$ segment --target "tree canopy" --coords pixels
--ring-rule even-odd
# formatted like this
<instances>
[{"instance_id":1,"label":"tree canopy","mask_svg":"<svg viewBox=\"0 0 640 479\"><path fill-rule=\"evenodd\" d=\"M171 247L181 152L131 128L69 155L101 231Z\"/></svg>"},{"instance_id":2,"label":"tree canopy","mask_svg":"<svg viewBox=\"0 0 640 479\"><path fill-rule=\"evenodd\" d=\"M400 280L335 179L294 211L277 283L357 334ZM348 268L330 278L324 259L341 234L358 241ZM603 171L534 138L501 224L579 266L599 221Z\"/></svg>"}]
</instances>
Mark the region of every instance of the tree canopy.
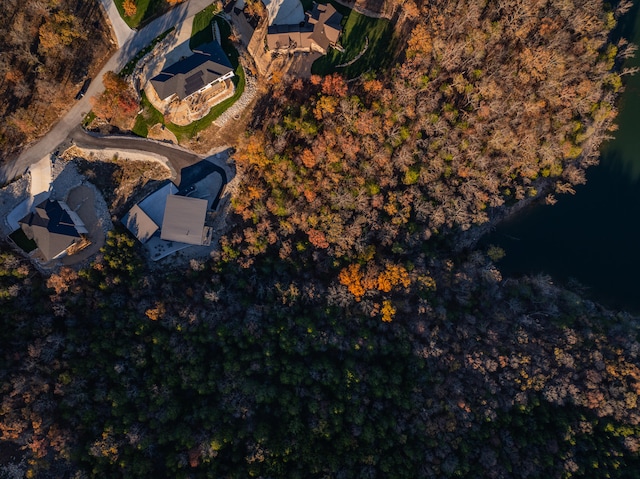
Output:
<instances>
[{"instance_id":1,"label":"tree canopy","mask_svg":"<svg viewBox=\"0 0 640 479\"><path fill-rule=\"evenodd\" d=\"M9 251L0 253L0 457L22 457L0 466L0 477L14 473L28 477L425 478L633 477L640 468L640 347L637 317L608 311L542 276L506 280L492 262L502 251L459 247L461 236L521 200L567 191L584 180L584 169L597 160L597 147L611 125L620 84L615 64L627 47L610 43L609 34L619 13L596 0L498 1L437 1L422 5L410 2L397 31L407 45L391 69L369 73L351 82L338 75L275 81L256 107L252 127L235 155L239 185L233 196L230 229L211 258L175 268L150 267L133 237L122 231L112 232L93 263L78 270L64 268L45 278ZM111 95L123 91L117 76L104 78Z\"/></svg>"}]
</instances>

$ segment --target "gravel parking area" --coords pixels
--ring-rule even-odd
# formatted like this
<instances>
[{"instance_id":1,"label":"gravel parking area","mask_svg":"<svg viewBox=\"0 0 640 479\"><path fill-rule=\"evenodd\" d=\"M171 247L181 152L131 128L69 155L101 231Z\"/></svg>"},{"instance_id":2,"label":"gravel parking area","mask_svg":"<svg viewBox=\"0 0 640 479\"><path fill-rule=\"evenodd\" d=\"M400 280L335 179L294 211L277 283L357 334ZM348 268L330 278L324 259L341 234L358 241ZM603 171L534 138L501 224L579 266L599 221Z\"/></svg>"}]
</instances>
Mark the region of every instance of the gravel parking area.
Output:
<instances>
[{"instance_id":1,"label":"gravel parking area","mask_svg":"<svg viewBox=\"0 0 640 479\"><path fill-rule=\"evenodd\" d=\"M106 203L97 189L94 185L85 181L82 185L76 187L69 191L65 202L78 214L86 226L91 245L76 254L62 258L61 263L67 266L80 264L86 261L99 251L105 242L107 232L113 228L108 209Z\"/></svg>"}]
</instances>

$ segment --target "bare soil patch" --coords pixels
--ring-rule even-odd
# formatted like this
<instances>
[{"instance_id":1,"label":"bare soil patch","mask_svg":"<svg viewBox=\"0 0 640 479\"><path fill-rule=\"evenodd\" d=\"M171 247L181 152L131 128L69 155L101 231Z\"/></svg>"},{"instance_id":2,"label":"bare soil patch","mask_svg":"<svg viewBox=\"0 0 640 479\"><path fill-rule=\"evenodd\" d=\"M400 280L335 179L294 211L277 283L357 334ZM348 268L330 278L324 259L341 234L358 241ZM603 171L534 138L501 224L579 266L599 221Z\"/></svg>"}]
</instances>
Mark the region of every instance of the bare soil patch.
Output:
<instances>
[{"instance_id":1,"label":"bare soil patch","mask_svg":"<svg viewBox=\"0 0 640 479\"><path fill-rule=\"evenodd\" d=\"M168 141L178 145L178 141L176 135L168 129L163 127L162 123L157 123L150 128L148 132L147 138L152 139L163 141Z\"/></svg>"},{"instance_id":2,"label":"bare soil patch","mask_svg":"<svg viewBox=\"0 0 640 479\"><path fill-rule=\"evenodd\" d=\"M111 225L109 221L109 228L105 228L105 220L99 217L97 212L96 195L93 189L86 185L82 185L75 188L69 192L66 202L72 210L78 214L89 231L88 236L91 244L77 253L69 256L64 257L61 261L63 265L72 265L80 263L88 259L99 251L104 244L105 240L105 229L109 229Z\"/></svg>"},{"instance_id":3,"label":"bare soil patch","mask_svg":"<svg viewBox=\"0 0 640 479\"><path fill-rule=\"evenodd\" d=\"M133 160L113 159L109 161L102 161L91 158L75 157L78 169L90 181L95 184L104 197L112 216L119 218L135 203L157 188L159 183L171 177L170 171L163 165L151 160Z\"/></svg>"},{"instance_id":4,"label":"bare soil patch","mask_svg":"<svg viewBox=\"0 0 640 479\"><path fill-rule=\"evenodd\" d=\"M257 96L243 110L237 118L227 122L224 126L220 127L212 125L198 134L195 138L187 142L183 142L183 146L192 151L198 154L205 155L211 151L226 146L236 147L240 139L245 133L253 115L253 110L257 100Z\"/></svg>"}]
</instances>

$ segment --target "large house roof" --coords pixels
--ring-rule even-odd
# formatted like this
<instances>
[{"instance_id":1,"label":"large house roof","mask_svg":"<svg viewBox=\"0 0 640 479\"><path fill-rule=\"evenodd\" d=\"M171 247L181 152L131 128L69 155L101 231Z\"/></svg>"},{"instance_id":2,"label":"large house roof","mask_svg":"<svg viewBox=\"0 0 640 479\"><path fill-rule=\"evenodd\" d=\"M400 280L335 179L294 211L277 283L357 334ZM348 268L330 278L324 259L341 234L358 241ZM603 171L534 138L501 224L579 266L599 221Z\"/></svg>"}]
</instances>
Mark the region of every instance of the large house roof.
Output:
<instances>
[{"instance_id":1,"label":"large house roof","mask_svg":"<svg viewBox=\"0 0 640 479\"><path fill-rule=\"evenodd\" d=\"M172 195L178 192L178 188L169 180L166 184L156 191L149 195L136 205L122 218L122 222L127 228L137 239L143 243L147 242L159 228L163 221L167 198Z\"/></svg>"},{"instance_id":2,"label":"large house roof","mask_svg":"<svg viewBox=\"0 0 640 479\"><path fill-rule=\"evenodd\" d=\"M203 245L203 234L207 208L207 200L174 195L172 195L167 198L160 239L185 243L195 245Z\"/></svg>"},{"instance_id":3,"label":"large house roof","mask_svg":"<svg viewBox=\"0 0 640 479\"><path fill-rule=\"evenodd\" d=\"M269 26L267 30L267 45L269 49L310 48L314 44L326 52L331 44L336 44L342 28L341 23L343 16L330 4L322 4L314 3L313 9L306 16L306 20L304 23L292 24L274 24Z\"/></svg>"},{"instance_id":4,"label":"large house roof","mask_svg":"<svg viewBox=\"0 0 640 479\"><path fill-rule=\"evenodd\" d=\"M20 224L27 237L35 241L39 249L47 261L49 261L55 258L80 239L80 235L79 231L86 232L82 224L77 226L67 210L60 202L48 200L45 201L36 206L35 210L19 221Z\"/></svg>"},{"instance_id":5,"label":"large house roof","mask_svg":"<svg viewBox=\"0 0 640 479\"><path fill-rule=\"evenodd\" d=\"M218 43L216 41L203 45L194 51L194 54L167 67L150 80L160 98L164 100L175 94L182 100L204 87L216 81L233 70L231 63Z\"/></svg>"}]
</instances>

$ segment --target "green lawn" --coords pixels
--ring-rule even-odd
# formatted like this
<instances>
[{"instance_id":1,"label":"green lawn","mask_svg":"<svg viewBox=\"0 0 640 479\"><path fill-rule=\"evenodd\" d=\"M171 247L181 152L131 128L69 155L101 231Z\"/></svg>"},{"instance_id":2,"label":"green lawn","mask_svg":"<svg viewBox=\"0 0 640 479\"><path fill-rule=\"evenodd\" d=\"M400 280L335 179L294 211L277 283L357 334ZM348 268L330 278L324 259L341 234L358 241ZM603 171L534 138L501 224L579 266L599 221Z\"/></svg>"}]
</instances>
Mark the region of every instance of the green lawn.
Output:
<instances>
[{"instance_id":1,"label":"green lawn","mask_svg":"<svg viewBox=\"0 0 640 479\"><path fill-rule=\"evenodd\" d=\"M124 0L114 0L116 6L120 15L127 24L132 28L136 28L142 24L160 15L168 10L168 4L163 0L136 0L137 10L136 14L132 17L125 16L123 6Z\"/></svg>"},{"instance_id":2,"label":"green lawn","mask_svg":"<svg viewBox=\"0 0 640 479\"><path fill-rule=\"evenodd\" d=\"M213 41L213 36L211 27L211 23L218 11L218 10L215 4L211 5L195 15L193 20L192 33L189 46L192 50L199 46Z\"/></svg>"},{"instance_id":3,"label":"green lawn","mask_svg":"<svg viewBox=\"0 0 640 479\"><path fill-rule=\"evenodd\" d=\"M377 70L389 66L394 56L395 47L393 39L393 25L387 20L367 17L352 10L345 14L345 7L334 4L346 16L343 20L343 31L339 40L345 51L341 52L335 49L331 49L328 54L315 61L312 66L312 73L323 75L335 72L342 73L346 76L352 78L370 70ZM370 39L366 53L353 64L346 67L336 68L336 65L346 63L356 57L362 50L366 43L366 38Z\"/></svg>"},{"instance_id":4,"label":"green lawn","mask_svg":"<svg viewBox=\"0 0 640 479\"><path fill-rule=\"evenodd\" d=\"M136 135L147 138L149 128L158 123L165 124L163 114L152 106L144 92L142 92L141 105L143 112L137 115L134 127L133 126L132 132Z\"/></svg>"},{"instance_id":5,"label":"green lawn","mask_svg":"<svg viewBox=\"0 0 640 479\"><path fill-rule=\"evenodd\" d=\"M233 96L213 107L205 117L185 126L179 126L165 120L161 112L153 107L143 93L141 105L143 112L136 117L136 121L132 132L146 138L150 127L158 123L162 124L176 135L179 141L192 137L206 128L240 98L245 89L245 76L243 68L239 63L239 54L229 39L231 31L229 24L220 17L214 17L221 31L222 47L235 70L235 76L232 80L235 86L235 91ZM194 18L194 36L197 35Z\"/></svg>"}]
</instances>

